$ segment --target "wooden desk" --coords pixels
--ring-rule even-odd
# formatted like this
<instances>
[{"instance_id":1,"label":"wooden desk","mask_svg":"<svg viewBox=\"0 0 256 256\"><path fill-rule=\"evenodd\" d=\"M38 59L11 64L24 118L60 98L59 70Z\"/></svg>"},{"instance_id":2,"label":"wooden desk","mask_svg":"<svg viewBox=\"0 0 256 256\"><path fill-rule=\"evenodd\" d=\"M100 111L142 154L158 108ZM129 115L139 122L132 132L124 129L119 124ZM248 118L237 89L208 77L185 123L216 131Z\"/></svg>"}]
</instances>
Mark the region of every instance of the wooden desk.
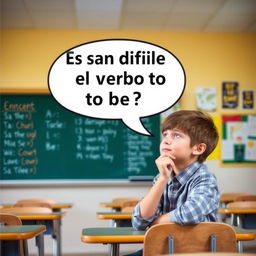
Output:
<instances>
[{"instance_id":1,"label":"wooden desk","mask_svg":"<svg viewBox=\"0 0 256 256\"><path fill-rule=\"evenodd\" d=\"M60 212L44 213L18 213L12 212L14 213L11 213L16 215L21 219L23 224L26 225L45 225L46 227L46 232L43 234L48 234L52 235L53 243L53 255L56 256L61 256L61 220L64 214L64 213Z\"/></svg>"},{"instance_id":2,"label":"wooden desk","mask_svg":"<svg viewBox=\"0 0 256 256\"><path fill-rule=\"evenodd\" d=\"M224 208L220 208L219 211L219 213L228 214L256 214L256 208L228 208L230 209Z\"/></svg>"},{"instance_id":3,"label":"wooden desk","mask_svg":"<svg viewBox=\"0 0 256 256\"><path fill-rule=\"evenodd\" d=\"M96 215L98 219L106 220L110 220L111 222L111 226L114 227L120 227L124 225L127 226L131 226L130 222L132 215L132 213L118 212L97 212ZM125 224L124 222L125 220Z\"/></svg>"},{"instance_id":4,"label":"wooden desk","mask_svg":"<svg viewBox=\"0 0 256 256\"><path fill-rule=\"evenodd\" d=\"M110 255L113 256L119 256L119 245L122 243L144 243L144 236L146 231L137 231L130 227L108 227L106 228L86 228L82 230L81 241L85 243L97 243L110 244L111 248ZM255 239L255 234L247 230L236 227L232 227L236 230L236 236L238 243L238 251L241 252L243 251L243 246L242 241L247 241Z\"/></svg>"},{"instance_id":5,"label":"wooden desk","mask_svg":"<svg viewBox=\"0 0 256 256\"><path fill-rule=\"evenodd\" d=\"M39 256L43 256L44 254L44 246L43 233L46 229L47 228L43 225L22 225L18 226L0 226L0 240L3 241L14 241L31 239L31 238L35 237L37 241L36 243L38 247L38 252ZM4 251L5 255L7 254L6 250L5 252Z\"/></svg>"},{"instance_id":6,"label":"wooden desk","mask_svg":"<svg viewBox=\"0 0 256 256\"><path fill-rule=\"evenodd\" d=\"M232 225L236 225L239 227L244 227L243 218L243 216L248 215L246 214L255 215L253 218L255 217L255 221L256 219L256 208L220 208L219 211L219 213L224 214L230 214L231 216L231 223ZM256 228L255 227L251 227L251 230L252 229ZM249 227L245 227L249 229L250 229Z\"/></svg>"},{"instance_id":7,"label":"wooden desk","mask_svg":"<svg viewBox=\"0 0 256 256\"><path fill-rule=\"evenodd\" d=\"M96 215L98 219L111 220L111 219L114 220L120 220L131 219L132 215L132 213L131 212L127 213L129 212L97 212Z\"/></svg>"}]
</instances>

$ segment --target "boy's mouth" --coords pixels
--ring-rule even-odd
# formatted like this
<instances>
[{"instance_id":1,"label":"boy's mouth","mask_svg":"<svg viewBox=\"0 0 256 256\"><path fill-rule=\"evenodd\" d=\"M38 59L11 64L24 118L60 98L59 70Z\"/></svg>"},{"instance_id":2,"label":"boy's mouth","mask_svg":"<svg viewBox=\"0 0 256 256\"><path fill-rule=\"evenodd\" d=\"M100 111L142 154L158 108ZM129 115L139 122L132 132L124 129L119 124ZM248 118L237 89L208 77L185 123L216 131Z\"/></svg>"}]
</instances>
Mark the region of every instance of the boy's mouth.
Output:
<instances>
[{"instance_id":1,"label":"boy's mouth","mask_svg":"<svg viewBox=\"0 0 256 256\"><path fill-rule=\"evenodd\" d=\"M165 148L164 148L160 151L164 152L168 152L167 153L171 152L171 149Z\"/></svg>"}]
</instances>

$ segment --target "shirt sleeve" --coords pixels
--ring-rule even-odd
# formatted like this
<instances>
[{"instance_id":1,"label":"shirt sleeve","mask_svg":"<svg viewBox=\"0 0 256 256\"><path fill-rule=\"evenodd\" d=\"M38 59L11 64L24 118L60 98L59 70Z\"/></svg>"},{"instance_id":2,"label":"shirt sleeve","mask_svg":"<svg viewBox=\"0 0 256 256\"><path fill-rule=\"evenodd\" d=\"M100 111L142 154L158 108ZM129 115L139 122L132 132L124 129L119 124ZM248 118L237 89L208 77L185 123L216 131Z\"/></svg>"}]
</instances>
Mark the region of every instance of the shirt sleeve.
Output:
<instances>
[{"instance_id":1,"label":"shirt sleeve","mask_svg":"<svg viewBox=\"0 0 256 256\"><path fill-rule=\"evenodd\" d=\"M140 215L140 206L141 205L137 204L133 211L132 221L132 225L134 229L139 230L146 230L149 226L154 220L157 216L158 215L154 215L148 218L142 218Z\"/></svg>"},{"instance_id":2,"label":"shirt sleeve","mask_svg":"<svg viewBox=\"0 0 256 256\"><path fill-rule=\"evenodd\" d=\"M215 217L217 212L219 201L219 192L217 187L217 183L216 179L214 175L209 173L205 173L207 174L202 174L197 177L194 181L189 192L189 196L188 196L186 201L174 210L170 212L170 221L173 222L179 223L183 225L190 224L195 224L200 222L211 221L216 221ZM212 215L212 219L208 218Z\"/></svg>"}]
</instances>

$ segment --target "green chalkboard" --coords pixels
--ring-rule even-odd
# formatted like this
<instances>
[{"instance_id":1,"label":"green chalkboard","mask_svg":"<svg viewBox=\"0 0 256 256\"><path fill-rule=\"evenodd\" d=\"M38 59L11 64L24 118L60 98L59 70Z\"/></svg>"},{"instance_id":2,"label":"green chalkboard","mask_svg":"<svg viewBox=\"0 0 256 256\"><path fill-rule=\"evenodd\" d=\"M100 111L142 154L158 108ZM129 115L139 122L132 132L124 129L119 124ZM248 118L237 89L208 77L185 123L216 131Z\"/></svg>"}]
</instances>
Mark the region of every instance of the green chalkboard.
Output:
<instances>
[{"instance_id":1,"label":"green chalkboard","mask_svg":"<svg viewBox=\"0 0 256 256\"><path fill-rule=\"evenodd\" d=\"M0 94L1 106L1 180L5 181L50 180L110 180L127 179L131 176L154 176L157 172L154 161L158 154L160 137L159 130L160 117L157 115L141 120L154 137L143 136L130 130L119 120L104 120L85 117L66 110L55 101L50 94Z\"/></svg>"}]
</instances>

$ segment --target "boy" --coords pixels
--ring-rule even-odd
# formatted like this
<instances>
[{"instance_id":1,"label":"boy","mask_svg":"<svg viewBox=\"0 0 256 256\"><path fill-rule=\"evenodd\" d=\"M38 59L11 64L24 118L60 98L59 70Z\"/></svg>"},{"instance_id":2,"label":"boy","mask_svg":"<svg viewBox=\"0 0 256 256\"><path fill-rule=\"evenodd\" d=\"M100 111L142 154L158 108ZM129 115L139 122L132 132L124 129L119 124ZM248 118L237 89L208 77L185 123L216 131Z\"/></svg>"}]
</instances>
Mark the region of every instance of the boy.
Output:
<instances>
[{"instance_id":1,"label":"boy","mask_svg":"<svg viewBox=\"0 0 256 256\"><path fill-rule=\"evenodd\" d=\"M203 163L216 146L218 139L218 133L211 118L207 115L199 111L182 110L174 113L167 117L162 126L162 133L163 137L160 146L160 156L155 160L159 173L154 181L154 185L148 193L136 206L133 211L132 224L135 229L140 230L144 230L153 225L161 223L175 222L183 225L194 224L201 222L213 222L217 221L217 214L219 199L219 193L215 176L207 170L207 166ZM142 251L140 251L132 255L142 255Z\"/></svg>"}]
</instances>

